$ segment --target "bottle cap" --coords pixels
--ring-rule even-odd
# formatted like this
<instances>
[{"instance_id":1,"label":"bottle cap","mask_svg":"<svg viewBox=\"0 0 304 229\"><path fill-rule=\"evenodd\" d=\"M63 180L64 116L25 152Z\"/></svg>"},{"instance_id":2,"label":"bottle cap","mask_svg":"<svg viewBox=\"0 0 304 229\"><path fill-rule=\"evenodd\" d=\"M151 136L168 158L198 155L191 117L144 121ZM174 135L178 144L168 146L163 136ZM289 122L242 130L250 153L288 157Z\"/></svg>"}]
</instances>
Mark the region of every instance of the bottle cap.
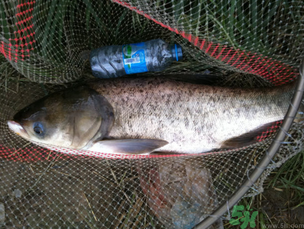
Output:
<instances>
[{"instance_id":1,"label":"bottle cap","mask_svg":"<svg viewBox=\"0 0 304 229\"><path fill-rule=\"evenodd\" d=\"M173 44L172 47L172 54L173 60L179 61L182 60L183 55L182 54L182 50L181 46L177 44Z\"/></svg>"}]
</instances>

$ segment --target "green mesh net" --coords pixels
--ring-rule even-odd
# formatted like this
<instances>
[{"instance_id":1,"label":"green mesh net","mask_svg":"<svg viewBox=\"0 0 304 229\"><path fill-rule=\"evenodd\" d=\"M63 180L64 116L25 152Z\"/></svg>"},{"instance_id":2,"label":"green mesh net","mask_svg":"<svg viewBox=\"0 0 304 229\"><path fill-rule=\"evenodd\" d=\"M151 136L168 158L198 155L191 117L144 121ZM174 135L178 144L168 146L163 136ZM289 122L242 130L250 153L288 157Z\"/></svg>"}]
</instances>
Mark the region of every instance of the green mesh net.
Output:
<instances>
[{"instance_id":1,"label":"green mesh net","mask_svg":"<svg viewBox=\"0 0 304 229\"><path fill-rule=\"evenodd\" d=\"M5 0L0 3L0 50L1 54L0 77L0 227L7 228L191 228L212 214L216 208L228 201L230 196L238 189L260 162L281 124L279 121L260 136L260 142L241 149L186 156L105 157L69 151L62 153L34 145L9 131L7 123L20 109L50 93L93 78L88 57L89 51L99 47L140 42L160 38L168 43L181 45L183 52L183 61L175 62L163 72L138 74L143 77L153 74L182 75L186 78L192 74L210 74L220 75L215 84L220 86L257 87L282 85L294 80L298 75L299 58L303 56L304 6L302 1L257 1L245 0L239 1L171 0L135 1L55 0L51 1ZM294 123L282 146L259 180L251 188L247 196L256 195L263 190L263 182L270 172L302 149L303 132L301 123ZM219 220L212 228L223 228ZM222 219L231 217L227 213Z\"/></svg>"}]
</instances>

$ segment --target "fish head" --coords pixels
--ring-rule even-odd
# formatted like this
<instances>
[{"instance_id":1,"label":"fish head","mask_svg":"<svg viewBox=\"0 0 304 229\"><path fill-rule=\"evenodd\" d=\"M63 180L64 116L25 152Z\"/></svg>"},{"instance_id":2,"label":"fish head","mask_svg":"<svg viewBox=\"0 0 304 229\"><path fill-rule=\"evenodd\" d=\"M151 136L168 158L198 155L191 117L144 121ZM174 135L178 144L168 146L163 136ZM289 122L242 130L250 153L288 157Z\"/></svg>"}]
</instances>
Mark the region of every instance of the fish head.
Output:
<instances>
[{"instance_id":1,"label":"fish head","mask_svg":"<svg viewBox=\"0 0 304 229\"><path fill-rule=\"evenodd\" d=\"M50 136L51 128L49 131L49 123L45 120L48 120L48 109L44 106L42 101L40 100L23 109L14 116L13 121L8 121L8 125L11 130L20 136L27 140L32 141L36 141L40 142L45 140L43 139L48 139L49 134Z\"/></svg>"},{"instance_id":2,"label":"fish head","mask_svg":"<svg viewBox=\"0 0 304 229\"><path fill-rule=\"evenodd\" d=\"M75 149L81 149L96 140L105 137L112 127L114 120L113 108L105 98L92 89L82 86L58 92L45 97L31 104L20 111L14 116L13 120L8 121L8 125L11 130L28 141L50 145Z\"/></svg>"}]
</instances>

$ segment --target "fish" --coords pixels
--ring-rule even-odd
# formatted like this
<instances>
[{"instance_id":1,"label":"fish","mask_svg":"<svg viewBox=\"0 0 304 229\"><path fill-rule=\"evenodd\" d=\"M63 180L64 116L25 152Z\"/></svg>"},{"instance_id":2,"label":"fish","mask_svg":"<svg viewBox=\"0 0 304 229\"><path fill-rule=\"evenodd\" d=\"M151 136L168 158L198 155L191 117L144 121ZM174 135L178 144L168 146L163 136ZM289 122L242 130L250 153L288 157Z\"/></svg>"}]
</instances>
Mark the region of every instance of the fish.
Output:
<instances>
[{"instance_id":1,"label":"fish","mask_svg":"<svg viewBox=\"0 0 304 229\"><path fill-rule=\"evenodd\" d=\"M181 81L159 76L146 78L129 78L101 79L88 82L82 85L66 89L49 95L33 103L19 111L7 124L10 130L27 140L33 143L76 150L86 150L105 153L118 154L148 154L152 153L179 154L194 154L206 152L216 149L225 149L243 147L256 142L256 136L276 121L283 120L288 108L295 89L295 82L276 87L248 89L220 87Z\"/></svg>"}]
</instances>

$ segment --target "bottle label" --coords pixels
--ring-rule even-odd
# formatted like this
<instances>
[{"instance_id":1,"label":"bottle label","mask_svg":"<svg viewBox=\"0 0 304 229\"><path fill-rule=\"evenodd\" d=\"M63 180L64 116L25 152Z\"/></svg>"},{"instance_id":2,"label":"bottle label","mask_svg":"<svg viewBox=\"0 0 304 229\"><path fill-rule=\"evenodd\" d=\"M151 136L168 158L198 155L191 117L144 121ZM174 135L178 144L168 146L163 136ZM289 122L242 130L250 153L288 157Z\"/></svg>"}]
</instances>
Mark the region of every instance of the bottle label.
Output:
<instances>
[{"instance_id":1,"label":"bottle label","mask_svg":"<svg viewBox=\"0 0 304 229\"><path fill-rule=\"evenodd\" d=\"M122 50L123 60L124 64L124 68L126 72L126 74L132 74L136 73L147 72L148 70L146 65L145 54L145 44L146 43L143 42L139 43L123 45Z\"/></svg>"}]
</instances>

